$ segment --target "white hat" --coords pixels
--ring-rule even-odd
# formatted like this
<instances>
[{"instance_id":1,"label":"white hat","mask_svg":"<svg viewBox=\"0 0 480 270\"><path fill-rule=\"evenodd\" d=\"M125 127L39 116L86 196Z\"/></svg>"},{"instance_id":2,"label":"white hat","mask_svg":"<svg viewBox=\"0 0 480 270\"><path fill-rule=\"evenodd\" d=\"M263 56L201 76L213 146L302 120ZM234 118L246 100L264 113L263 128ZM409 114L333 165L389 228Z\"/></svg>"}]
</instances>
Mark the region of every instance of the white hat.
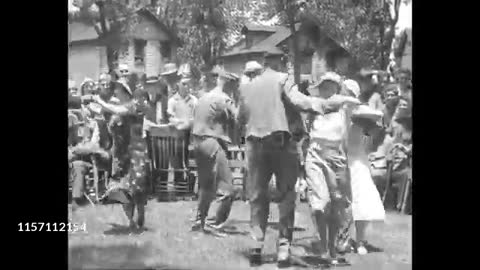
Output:
<instances>
[{"instance_id":1,"label":"white hat","mask_svg":"<svg viewBox=\"0 0 480 270\"><path fill-rule=\"evenodd\" d=\"M124 64L119 64L118 69L121 70L129 70L128 65Z\"/></svg>"},{"instance_id":2,"label":"white hat","mask_svg":"<svg viewBox=\"0 0 480 270\"><path fill-rule=\"evenodd\" d=\"M383 113L380 111L373 109L367 105L359 105L352 113L352 118L362 118L369 119L375 122L379 121L383 116Z\"/></svg>"},{"instance_id":3,"label":"white hat","mask_svg":"<svg viewBox=\"0 0 480 270\"><path fill-rule=\"evenodd\" d=\"M254 72L263 68L261 64L260 64L256 61L250 61L246 63L244 73Z\"/></svg>"},{"instance_id":4,"label":"white hat","mask_svg":"<svg viewBox=\"0 0 480 270\"><path fill-rule=\"evenodd\" d=\"M310 89L316 88L320 86L323 82L327 81L331 81L336 83L339 85L341 85L341 80L342 80L341 76L334 72L326 72L325 74L321 76L318 82L310 87Z\"/></svg>"},{"instance_id":5,"label":"white hat","mask_svg":"<svg viewBox=\"0 0 480 270\"><path fill-rule=\"evenodd\" d=\"M358 83L356 81L349 79L348 79L343 82L343 83L346 89L352 92L355 96L355 97L359 97L361 90L360 92L360 87Z\"/></svg>"}]
</instances>

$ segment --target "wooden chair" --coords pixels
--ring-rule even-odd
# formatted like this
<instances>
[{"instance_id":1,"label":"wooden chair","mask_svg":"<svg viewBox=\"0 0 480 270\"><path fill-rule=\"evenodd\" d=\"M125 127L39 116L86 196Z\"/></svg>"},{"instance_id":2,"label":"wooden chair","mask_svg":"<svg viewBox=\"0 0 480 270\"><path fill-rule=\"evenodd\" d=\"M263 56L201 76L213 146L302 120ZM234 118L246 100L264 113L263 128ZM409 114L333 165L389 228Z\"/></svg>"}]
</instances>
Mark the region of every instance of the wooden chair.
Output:
<instances>
[{"instance_id":1,"label":"wooden chair","mask_svg":"<svg viewBox=\"0 0 480 270\"><path fill-rule=\"evenodd\" d=\"M407 174L405 180L400 183L400 185L393 185L392 182L394 174L393 166L393 162L390 157L387 161L387 165L386 182L384 192L382 198L384 205L387 201L387 199L392 188L400 190L399 194L400 198L397 198L397 202L395 205L396 210L401 211L399 212L405 213L406 208L409 202L411 195L412 176L411 172L412 168L412 159L410 151L406 147L399 144L397 144L393 147L398 147L403 148L406 153L408 153L408 163L407 167L404 172Z\"/></svg>"},{"instance_id":2,"label":"wooden chair","mask_svg":"<svg viewBox=\"0 0 480 270\"><path fill-rule=\"evenodd\" d=\"M232 170L233 182L234 187L240 186L242 191L241 198L242 200L246 201L246 160L245 147L243 146L237 147L239 146L233 146L228 149L229 166Z\"/></svg>"},{"instance_id":3,"label":"wooden chair","mask_svg":"<svg viewBox=\"0 0 480 270\"><path fill-rule=\"evenodd\" d=\"M176 196L185 197L193 194L193 191L190 176L189 164L185 164L185 146L185 139L186 141L185 133L171 126L166 125L159 127L152 127L147 131L148 137L147 141L149 154L151 161L153 185L153 192L160 199L165 199L169 200ZM170 181L171 175L176 173L180 172L183 173L183 180L178 182L175 184ZM179 158L182 162L183 168L173 168L171 164L172 158ZM176 151L177 149L181 149L181 151Z\"/></svg>"}]
</instances>

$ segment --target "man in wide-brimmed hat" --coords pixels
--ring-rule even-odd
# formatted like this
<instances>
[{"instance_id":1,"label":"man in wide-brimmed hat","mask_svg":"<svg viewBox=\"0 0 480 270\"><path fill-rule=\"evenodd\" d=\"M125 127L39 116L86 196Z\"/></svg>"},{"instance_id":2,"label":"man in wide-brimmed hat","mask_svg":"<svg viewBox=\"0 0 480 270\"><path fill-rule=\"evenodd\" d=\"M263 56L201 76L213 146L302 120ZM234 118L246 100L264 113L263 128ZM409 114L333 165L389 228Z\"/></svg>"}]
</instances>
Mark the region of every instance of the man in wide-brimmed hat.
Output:
<instances>
[{"instance_id":1,"label":"man in wide-brimmed hat","mask_svg":"<svg viewBox=\"0 0 480 270\"><path fill-rule=\"evenodd\" d=\"M248 79L247 81L251 81L252 79L256 77L263 68L263 66L256 61L250 61L246 63L243 73Z\"/></svg>"},{"instance_id":2,"label":"man in wide-brimmed hat","mask_svg":"<svg viewBox=\"0 0 480 270\"><path fill-rule=\"evenodd\" d=\"M168 92L169 97L173 96L176 93L178 89L177 83L180 78L180 76L178 73L178 68L176 64L174 63L168 63L164 65L162 74L161 72L160 75L163 80L164 80L167 86Z\"/></svg>"}]
</instances>

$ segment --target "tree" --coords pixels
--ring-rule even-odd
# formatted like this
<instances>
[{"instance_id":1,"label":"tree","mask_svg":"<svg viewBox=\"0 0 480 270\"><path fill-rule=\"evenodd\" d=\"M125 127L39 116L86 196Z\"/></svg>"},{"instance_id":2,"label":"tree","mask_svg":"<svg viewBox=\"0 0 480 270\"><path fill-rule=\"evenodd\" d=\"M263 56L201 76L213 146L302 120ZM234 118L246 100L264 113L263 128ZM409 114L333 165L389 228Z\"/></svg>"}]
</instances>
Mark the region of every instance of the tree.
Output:
<instances>
[{"instance_id":1,"label":"tree","mask_svg":"<svg viewBox=\"0 0 480 270\"><path fill-rule=\"evenodd\" d=\"M300 68L298 40L297 32L295 26L301 11L303 11L303 7L299 4L303 4L299 1L293 0L276 0L274 4L276 9L280 14L281 20L287 24L290 30L292 38L292 47L290 51L292 61L294 70L294 80L296 84L300 84Z\"/></svg>"},{"instance_id":2,"label":"tree","mask_svg":"<svg viewBox=\"0 0 480 270\"><path fill-rule=\"evenodd\" d=\"M158 19L162 21L172 32L176 33L182 42L182 46L178 49L177 54L182 62L190 62L197 65L204 64L213 64L216 58L226 46L225 37L228 29L223 2L218 0L165 0L157 3L153 9Z\"/></svg>"},{"instance_id":3,"label":"tree","mask_svg":"<svg viewBox=\"0 0 480 270\"><path fill-rule=\"evenodd\" d=\"M392 48L392 43L395 36L395 28L398 21L401 0L349 0L341 1L319 0L306 1L305 14L314 16L324 32L325 32L348 51L361 66L367 66L372 68L385 69L388 64L388 57Z\"/></svg>"}]
</instances>

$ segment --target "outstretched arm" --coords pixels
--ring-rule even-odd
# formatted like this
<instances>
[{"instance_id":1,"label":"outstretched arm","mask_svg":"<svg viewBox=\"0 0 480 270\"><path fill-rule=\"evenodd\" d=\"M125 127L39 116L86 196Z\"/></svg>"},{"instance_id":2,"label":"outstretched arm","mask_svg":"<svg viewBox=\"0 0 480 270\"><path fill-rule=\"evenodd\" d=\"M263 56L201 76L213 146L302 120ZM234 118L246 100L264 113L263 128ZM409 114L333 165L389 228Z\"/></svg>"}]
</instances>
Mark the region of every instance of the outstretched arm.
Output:
<instances>
[{"instance_id":1,"label":"outstretched arm","mask_svg":"<svg viewBox=\"0 0 480 270\"><path fill-rule=\"evenodd\" d=\"M116 105L107 103L104 101L100 99L97 99L96 101L102 108L108 112L119 115L125 115L131 113L131 109L127 106L123 105Z\"/></svg>"},{"instance_id":2,"label":"outstretched arm","mask_svg":"<svg viewBox=\"0 0 480 270\"><path fill-rule=\"evenodd\" d=\"M303 94L299 91L297 86L291 79L287 77L280 85L281 88L286 99L298 109L302 111L324 114L330 112L338 111L343 105L347 103L358 104L360 103L357 99L350 97L338 95L333 96L327 100L317 97L310 97Z\"/></svg>"}]
</instances>

